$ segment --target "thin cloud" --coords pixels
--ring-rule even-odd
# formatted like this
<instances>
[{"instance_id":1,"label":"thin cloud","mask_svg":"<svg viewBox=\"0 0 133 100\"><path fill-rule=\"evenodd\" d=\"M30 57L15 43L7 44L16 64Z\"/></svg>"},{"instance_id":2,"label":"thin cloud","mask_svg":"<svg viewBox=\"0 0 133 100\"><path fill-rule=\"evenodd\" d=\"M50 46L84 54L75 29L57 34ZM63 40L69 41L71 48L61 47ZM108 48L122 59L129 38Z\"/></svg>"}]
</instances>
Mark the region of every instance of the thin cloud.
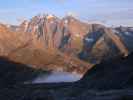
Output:
<instances>
[{"instance_id":1,"label":"thin cloud","mask_svg":"<svg viewBox=\"0 0 133 100\"><path fill-rule=\"evenodd\" d=\"M123 10L115 11L111 13L107 13L103 14L104 16L104 18L114 20L118 20L123 19L124 20L129 19L133 19L133 9L125 9L127 10Z\"/></svg>"},{"instance_id":2,"label":"thin cloud","mask_svg":"<svg viewBox=\"0 0 133 100\"><path fill-rule=\"evenodd\" d=\"M55 0L59 3L63 3L67 0Z\"/></svg>"},{"instance_id":3,"label":"thin cloud","mask_svg":"<svg viewBox=\"0 0 133 100\"><path fill-rule=\"evenodd\" d=\"M79 14L76 12L67 12L67 14L68 16L79 17Z\"/></svg>"},{"instance_id":4,"label":"thin cloud","mask_svg":"<svg viewBox=\"0 0 133 100\"><path fill-rule=\"evenodd\" d=\"M4 9L2 10L1 8L0 13L1 17L3 15L12 15L16 14L16 12L12 10Z\"/></svg>"}]
</instances>

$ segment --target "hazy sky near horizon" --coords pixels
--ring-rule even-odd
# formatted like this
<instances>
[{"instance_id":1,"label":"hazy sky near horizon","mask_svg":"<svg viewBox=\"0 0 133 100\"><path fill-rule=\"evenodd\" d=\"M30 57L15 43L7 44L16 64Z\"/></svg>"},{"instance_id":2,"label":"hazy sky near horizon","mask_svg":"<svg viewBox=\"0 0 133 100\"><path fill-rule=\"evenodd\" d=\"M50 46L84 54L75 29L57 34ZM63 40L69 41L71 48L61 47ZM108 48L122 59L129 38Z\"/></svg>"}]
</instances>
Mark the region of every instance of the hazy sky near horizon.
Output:
<instances>
[{"instance_id":1,"label":"hazy sky near horizon","mask_svg":"<svg viewBox=\"0 0 133 100\"><path fill-rule=\"evenodd\" d=\"M48 13L53 14L57 16L62 17L69 13L70 13L82 20L98 22L102 22L111 25L126 25L133 26L133 0L1 0L0 3L0 22L4 23L13 24L19 24L22 20L27 19L29 19L38 14L43 13Z\"/></svg>"}]
</instances>

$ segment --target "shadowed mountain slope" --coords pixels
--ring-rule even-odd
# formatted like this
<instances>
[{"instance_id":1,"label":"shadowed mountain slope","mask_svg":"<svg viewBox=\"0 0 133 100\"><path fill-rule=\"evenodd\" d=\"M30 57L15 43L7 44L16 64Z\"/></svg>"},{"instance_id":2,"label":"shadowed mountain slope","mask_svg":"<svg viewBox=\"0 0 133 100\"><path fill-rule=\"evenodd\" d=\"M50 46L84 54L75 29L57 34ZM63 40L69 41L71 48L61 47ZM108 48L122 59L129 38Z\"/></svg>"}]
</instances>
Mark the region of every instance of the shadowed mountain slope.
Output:
<instances>
[{"instance_id":1,"label":"shadowed mountain slope","mask_svg":"<svg viewBox=\"0 0 133 100\"><path fill-rule=\"evenodd\" d=\"M132 60L133 58L133 54L131 54L126 58L116 58L115 60L109 61L104 62L95 66L95 67L88 71L88 72L84 77L84 78L77 82L73 83L69 83L51 84L42 84L38 85L33 84L29 85L17 85L11 88L1 88L0 93L1 93L0 97L5 100L45 100L89 100L115 100L132 100L133 98L133 73L132 75L133 69L133 64Z\"/></svg>"}]
</instances>

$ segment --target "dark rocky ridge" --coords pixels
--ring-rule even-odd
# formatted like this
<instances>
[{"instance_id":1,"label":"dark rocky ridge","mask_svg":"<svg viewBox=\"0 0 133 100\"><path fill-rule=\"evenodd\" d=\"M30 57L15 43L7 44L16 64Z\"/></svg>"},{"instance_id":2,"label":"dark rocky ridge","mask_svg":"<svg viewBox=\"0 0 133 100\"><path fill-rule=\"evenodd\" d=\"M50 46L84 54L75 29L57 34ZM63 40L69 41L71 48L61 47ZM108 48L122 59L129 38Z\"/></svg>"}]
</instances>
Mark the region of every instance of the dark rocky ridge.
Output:
<instances>
[{"instance_id":1,"label":"dark rocky ridge","mask_svg":"<svg viewBox=\"0 0 133 100\"><path fill-rule=\"evenodd\" d=\"M126 58L117 58L113 60L104 62L95 66L95 67L88 71L88 72L84 77L84 78L77 82L73 83L69 83L51 84L42 84L34 85L36 84L22 85L15 85L15 83L9 86L7 88L8 84L5 84L5 87L1 87L0 92L0 98L4 100L89 100L132 100L133 98L133 73L132 75L133 69L133 63L132 58L133 60L133 54L131 54ZM0 63L2 67L9 65L7 66L12 67L10 66L15 64L11 62L7 64L7 60L1 60ZM6 72L1 75L2 82L1 82L2 84L3 80L6 80L4 76L3 78L2 76L8 75L7 76L12 74L8 74ZM17 75L18 75L16 81L17 82L21 76L18 72ZM16 69L14 72L12 68L12 73L16 73ZM24 72L22 75L26 75ZM20 64L16 65L19 66L19 65Z\"/></svg>"}]
</instances>

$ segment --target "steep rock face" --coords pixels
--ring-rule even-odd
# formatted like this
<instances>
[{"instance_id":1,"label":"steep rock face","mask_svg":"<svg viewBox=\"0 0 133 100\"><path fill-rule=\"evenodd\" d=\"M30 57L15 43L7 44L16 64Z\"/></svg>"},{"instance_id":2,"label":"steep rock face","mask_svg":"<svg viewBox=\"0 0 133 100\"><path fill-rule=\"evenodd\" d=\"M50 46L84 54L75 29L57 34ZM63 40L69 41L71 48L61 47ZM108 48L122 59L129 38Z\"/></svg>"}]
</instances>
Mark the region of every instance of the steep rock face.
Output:
<instances>
[{"instance_id":1,"label":"steep rock face","mask_svg":"<svg viewBox=\"0 0 133 100\"><path fill-rule=\"evenodd\" d=\"M98 28L94 30L97 30L87 34L84 39L84 45L83 50L80 54L81 59L83 59L91 61L94 63L99 62L99 61L115 57L116 56L122 55L127 56L129 52L127 47L125 46L123 38L122 40L116 33L112 30L114 29L103 27Z\"/></svg>"},{"instance_id":2,"label":"steep rock face","mask_svg":"<svg viewBox=\"0 0 133 100\"><path fill-rule=\"evenodd\" d=\"M32 18L28 23L28 21L24 21L20 26L19 31L23 31L25 32L32 33L34 38L35 43L36 41L40 41L42 44L43 48L54 48L59 46L60 42L61 39L57 39L60 38L61 38L62 33L61 35L59 31L58 30L58 29L60 26L59 27L59 22L60 20L54 16L52 15L38 15L40 16L36 16ZM58 31L58 35L57 33ZM55 36L56 34L56 38Z\"/></svg>"},{"instance_id":3,"label":"steep rock face","mask_svg":"<svg viewBox=\"0 0 133 100\"><path fill-rule=\"evenodd\" d=\"M54 48L58 49L59 48L63 50L64 52L64 50L69 52L70 50L72 54L72 52L74 49L78 49L80 52L80 50L82 47L82 40L85 35L86 34L90 31L92 30L92 25L89 25L85 23L81 22L78 20L70 16L68 16L62 19L60 19L52 15L42 15L44 16L39 15L32 18L29 22L27 21L25 21L20 25L19 30L20 31L31 33L35 34L34 35L34 39L35 41L39 41L44 44L43 45L44 48Z\"/></svg>"},{"instance_id":4,"label":"steep rock face","mask_svg":"<svg viewBox=\"0 0 133 100\"><path fill-rule=\"evenodd\" d=\"M62 20L64 24L63 25L63 34L64 34L62 39L62 43L60 45L60 49L64 52L69 53L67 54L71 54L75 56L76 55L82 50L83 46L83 39L84 37L87 33L92 31L92 25L90 25L86 23L84 23L70 16L68 16L62 19Z\"/></svg>"},{"instance_id":5,"label":"steep rock face","mask_svg":"<svg viewBox=\"0 0 133 100\"><path fill-rule=\"evenodd\" d=\"M133 49L133 44L132 46L133 41L132 37L133 39L133 28L131 27L121 27L123 26L115 28L115 30L118 36L120 36L123 41L125 45L129 50L131 52Z\"/></svg>"}]
</instances>

